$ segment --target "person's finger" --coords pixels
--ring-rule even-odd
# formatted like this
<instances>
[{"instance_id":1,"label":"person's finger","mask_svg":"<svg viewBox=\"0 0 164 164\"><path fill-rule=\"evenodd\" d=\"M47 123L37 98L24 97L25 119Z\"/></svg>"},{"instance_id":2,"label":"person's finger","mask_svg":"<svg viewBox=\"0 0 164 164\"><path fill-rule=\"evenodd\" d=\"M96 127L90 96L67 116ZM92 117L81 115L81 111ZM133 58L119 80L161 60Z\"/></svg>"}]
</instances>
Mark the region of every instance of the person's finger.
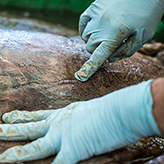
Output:
<instances>
[{"instance_id":1,"label":"person's finger","mask_svg":"<svg viewBox=\"0 0 164 164\"><path fill-rule=\"evenodd\" d=\"M0 127L0 140L12 140L10 141L19 140L32 140L36 139L40 137L43 137L47 132L49 127L49 123L47 121L43 120L44 121L40 121L35 123L16 124L1 124Z\"/></svg>"},{"instance_id":2,"label":"person's finger","mask_svg":"<svg viewBox=\"0 0 164 164\"><path fill-rule=\"evenodd\" d=\"M74 164L78 162L78 160L73 156L72 155L72 150L70 147L69 151L66 149L61 149L54 160L51 164Z\"/></svg>"},{"instance_id":3,"label":"person's finger","mask_svg":"<svg viewBox=\"0 0 164 164\"><path fill-rule=\"evenodd\" d=\"M47 157L56 153L55 144L54 146L50 139L46 134L46 136L23 146L19 146L13 147L7 150L3 153L0 156L0 163L11 163L25 161L33 160L37 159L41 159Z\"/></svg>"},{"instance_id":4,"label":"person's finger","mask_svg":"<svg viewBox=\"0 0 164 164\"><path fill-rule=\"evenodd\" d=\"M74 164L78 162L80 160L82 159L80 158L78 153L77 155L78 152L74 149L76 149L72 143L74 142L72 142L73 138L72 140L72 135L68 134L67 133L67 137L64 137L61 142L60 148L57 154L57 155L54 160L51 164ZM70 122L67 123L67 128L70 127Z\"/></svg>"},{"instance_id":5,"label":"person's finger","mask_svg":"<svg viewBox=\"0 0 164 164\"><path fill-rule=\"evenodd\" d=\"M108 59L109 62L114 62L121 59L132 56L134 53L142 47L142 43L139 38L140 38L140 37L136 35L132 35L123 42Z\"/></svg>"},{"instance_id":6,"label":"person's finger","mask_svg":"<svg viewBox=\"0 0 164 164\"><path fill-rule=\"evenodd\" d=\"M121 44L125 39L129 37L125 32L122 32L121 30L118 32L112 37L107 40L103 41L96 49L87 62L85 62L81 69L75 73L75 78L82 82L87 81L89 77L93 75L106 59L108 59Z\"/></svg>"},{"instance_id":7,"label":"person's finger","mask_svg":"<svg viewBox=\"0 0 164 164\"><path fill-rule=\"evenodd\" d=\"M87 25L84 30L81 36L83 41L86 43L88 42L88 41L91 36L92 35L93 35L99 31L99 30L97 27L96 29L97 25L95 23L95 19L91 19L87 24ZM102 40L100 36L99 39L101 39Z\"/></svg>"},{"instance_id":8,"label":"person's finger","mask_svg":"<svg viewBox=\"0 0 164 164\"><path fill-rule=\"evenodd\" d=\"M99 45L91 56L89 60L84 63L80 70L75 73L75 78L78 79L78 80L83 82L88 80L88 78L94 74L104 61L108 58L109 54L108 50L109 48L109 43L105 41L103 42Z\"/></svg>"},{"instance_id":9,"label":"person's finger","mask_svg":"<svg viewBox=\"0 0 164 164\"><path fill-rule=\"evenodd\" d=\"M91 35L88 40L86 46L87 51L91 53L91 55L100 44L101 42L100 38L98 41L97 37L98 38L96 35L96 33L95 33Z\"/></svg>"},{"instance_id":10,"label":"person's finger","mask_svg":"<svg viewBox=\"0 0 164 164\"><path fill-rule=\"evenodd\" d=\"M84 30L87 24L91 19L88 15L84 14L83 13L80 17L79 24L79 33L81 37L82 35Z\"/></svg>"},{"instance_id":11,"label":"person's finger","mask_svg":"<svg viewBox=\"0 0 164 164\"><path fill-rule=\"evenodd\" d=\"M91 14L92 10L91 12L92 6L92 5L86 9L81 15L79 21L79 33L81 37L82 35L84 30L88 23L91 19L90 15L93 15Z\"/></svg>"},{"instance_id":12,"label":"person's finger","mask_svg":"<svg viewBox=\"0 0 164 164\"><path fill-rule=\"evenodd\" d=\"M26 111L22 111L16 110L8 113L6 113L2 116L2 120L6 123L11 124L15 123L19 123L34 122L44 120L48 117L53 113L54 113L58 114L59 110L41 110L32 112Z\"/></svg>"}]
</instances>

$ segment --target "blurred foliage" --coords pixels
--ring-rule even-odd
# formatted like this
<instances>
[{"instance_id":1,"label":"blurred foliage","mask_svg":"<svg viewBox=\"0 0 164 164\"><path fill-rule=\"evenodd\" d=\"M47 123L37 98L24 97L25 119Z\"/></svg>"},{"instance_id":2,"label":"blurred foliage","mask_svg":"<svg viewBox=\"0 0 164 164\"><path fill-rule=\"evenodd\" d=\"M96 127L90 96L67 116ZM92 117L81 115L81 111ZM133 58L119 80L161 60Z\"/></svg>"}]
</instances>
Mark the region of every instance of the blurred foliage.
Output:
<instances>
[{"instance_id":1,"label":"blurred foliage","mask_svg":"<svg viewBox=\"0 0 164 164\"><path fill-rule=\"evenodd\" d=\"M164 43L164 14L158 26L155 34L152 40L152 42L160 42Z\"/></svg>"},{"instance_id":2,"label":"blurred foliage","mask_svg":"<svg viewBox=\"0 0 164 164\"><path fill-rule=\"evenodd\" d=\"M3 0L1 1L0 2L0 11L8 10L11 13L18 15L23 15L24 12L29 12L31 18L39 19L57 24L61 24L64 26L78 30L78 23L80 14L95 0ZM164 16L163 16L161 21L159 24L156 32L153 39L155 41L159 41L164 42Z\"/></svg>"},{"instance_id":3,"label":"blurred foliage","mask_svg":"<svg viewBox=\"0 0 164 164\"><path fill-rule=\"evenodd\" d=\"M162 21L164 22L164 14L161 20Z\"/></svg>"},{"instance_id":4,"label":"blurred foliage","mask_svg":"<svg viewBox=\"0 0 164 164\"><path fill-rule=\"evenodd\" d=\"M14 7L14 8L11 6L4 6L0 5L0 12L2 13L6 13L5 16L7 13L13 17L19 17L24 18L22 17L32 18L45 21L46 22L48 22L53 23L57 25L60 24L69 28L77 30L78 28L78 24L80 13L77 13L65 10L57 10L59 11L53 10L39 10L26 8ZM3 17L3 14L2 15Z\"/></svg>"},{"instance_id":5,"label":"blurred foliage","mask_svg":"<svg viewBox=\"0 0 164 164\"><path fill-rule=\"evenodd\" d=\"M95 0L2 0L1 2L0 0L0 5L14 6L19 7L24 7L32 9L37 9L41 10L45 9L56 10L69 10L75 12L82 12Z\"/></svg>"},{"instance_id":6,"label":"blurred foliage","mask_svg":"<svg viewBox=\"0 0 164 164\"><path fill-rule=\"evenodd\" d=\"M161 20L158 26L155 34L153 38L154 41L156 42L160 42L164 43L164 20L163 22L164 19L162 19L162 22Z\"/></svg>"},{"instance_id":7,"label":"blurred foliage","mask_svg":"<svg viewBox=\"0 0 164 164\"><path fill-rule=\"evenodd\" d=\"M9 13L14 15L24 16L24 12L28 12L30 16L28 17L46 21L57 24L61 24L64 26L74 29L78 29L78 22L80 14L95 0L3 0L1 1L0 2L0 12L5 11L9 12Z\"/></svg>"}]
</instances>

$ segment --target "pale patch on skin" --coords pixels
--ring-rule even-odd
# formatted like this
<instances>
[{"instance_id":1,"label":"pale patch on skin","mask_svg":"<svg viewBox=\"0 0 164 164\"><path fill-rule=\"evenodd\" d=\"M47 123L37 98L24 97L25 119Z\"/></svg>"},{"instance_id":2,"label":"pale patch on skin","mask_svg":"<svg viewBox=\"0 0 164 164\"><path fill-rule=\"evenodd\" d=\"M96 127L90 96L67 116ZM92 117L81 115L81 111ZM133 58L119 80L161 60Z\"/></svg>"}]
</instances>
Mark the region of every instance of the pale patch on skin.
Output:
<instances>
[{"instance_id":1,"label":"pale patch on skin","mask_svg":"<svg viewBox=\"0 0 164 164\"><path fill-rule=\"evenodd\" d=\"M16 69L17 69L20 74L24 77L24 82L28 81L27 80L26 76L21 72L19 68L18 68L10 62L7 60L8 53L6 49L4 52L4 54L6 57L6 59L4 59L1 55L0 58L1 60L6 63L10 65Z\"/></svg>"}]
</instances>

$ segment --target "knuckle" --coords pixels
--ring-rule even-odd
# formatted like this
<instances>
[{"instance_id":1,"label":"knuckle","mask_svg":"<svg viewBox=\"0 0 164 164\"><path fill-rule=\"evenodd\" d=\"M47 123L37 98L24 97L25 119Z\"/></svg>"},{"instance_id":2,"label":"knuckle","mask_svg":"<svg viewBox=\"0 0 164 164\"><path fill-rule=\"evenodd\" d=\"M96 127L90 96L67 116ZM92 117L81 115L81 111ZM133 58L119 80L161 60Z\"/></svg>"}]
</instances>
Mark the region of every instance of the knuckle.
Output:
<instances>
[{"instance_id":1,"label":"knuckle","mask_svg":"<svg viewBox=\"0 0 164 164\"><path fill-rule=\"evenodd\" d=\"M87 44L86 46L86 50L91 53L93 53L93 52L96 48L96 46L94 46L91 44Z\"/></svg>"},{"instance_id":2,"label":"knuckle","mask_svg":"<svg viewBox=\"0 0 164 164\"><path fill-rule=\"evenodd\" d=\"M113 29L117 29L117 31L120 27L120 23L119 22L115 20L111 20L111 24Z\"/></svg>"},{"instance_id":3,"label":"knuckle","mask_svg":"<svg viewBox=\"0 0 164 164\"><path fill-rule=\"evenodd\" d=\"M82 37L82 39L86 44L88 40L88 37L83 33L81 37Z\"/></svg>"},{"instance_id":4,"label":"knuckle","mask_svg":"<svg viewBox=\"0 0 164 164\"><path fill-rule=\"evenodd\" d=\"M80 18L80 22L83 20L84 14L85 13L81 14L79 20Z\"/></svg>"},{"instance_id":5,"label":"knuckle","mask_svg":"<svg viewBox=\"0 0 164 164\"><path fill-rule=\"evenodd\" d=\"M88 45L86 45L86 50L91 53L93 53L91 51L91 47Z\"/></svg>"},{"instance_id":6,"label":"knuckle","mask_svg":"<svg viewBox=\"0 0 164 164\"><path fill-rule=\"evenodd\" d=\"M132 33L131 32L128 26L125 25L115 20L114 20L111 22L112 26L112 31L119 34L120 35L128 36Z\"/></svg>"}]
</instances>

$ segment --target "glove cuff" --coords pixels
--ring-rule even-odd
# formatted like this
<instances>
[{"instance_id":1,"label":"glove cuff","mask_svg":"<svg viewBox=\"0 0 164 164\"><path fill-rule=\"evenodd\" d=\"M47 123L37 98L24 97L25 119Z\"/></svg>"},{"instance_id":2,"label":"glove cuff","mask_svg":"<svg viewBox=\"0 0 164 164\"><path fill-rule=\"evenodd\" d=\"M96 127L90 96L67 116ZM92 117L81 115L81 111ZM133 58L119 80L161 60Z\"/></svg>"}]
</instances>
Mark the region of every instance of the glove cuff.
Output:
<instances>
[{"instance_id":1,"label":"glove cuff","mask_svg":"<svg viewBox=\"0 0 164 164\"><path fill-rule=\"evenodd\" d=\"M142 103L143 108L141 107L139 108L140 116L142 123L148 136L156 134L157 135L162 136L162 135L158 127L152 112L153 106L153 98L151 92L151 82L154 80L148 80L147 83L146 81L144 86L143 84L144 90L143 88L143 93L145 93L143 98ZM143 109L144 107L144 111Z\"/></svg>"}]
</instances>

